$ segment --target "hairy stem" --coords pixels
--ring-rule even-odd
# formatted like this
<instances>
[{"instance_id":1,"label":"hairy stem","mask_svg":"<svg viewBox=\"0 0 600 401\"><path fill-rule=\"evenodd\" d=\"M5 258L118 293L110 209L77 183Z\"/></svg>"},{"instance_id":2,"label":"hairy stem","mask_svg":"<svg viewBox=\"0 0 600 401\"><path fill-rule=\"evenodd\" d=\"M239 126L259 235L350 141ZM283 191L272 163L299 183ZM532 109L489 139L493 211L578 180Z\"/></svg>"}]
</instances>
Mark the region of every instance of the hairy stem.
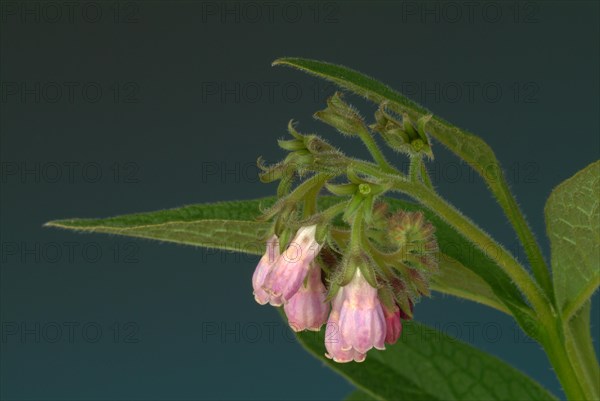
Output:
<instances>
[{"instance_id":1,"label":"hairy stem","mask_svg":"<svg viewBox=\"0 0 600 401\"><path fill-rule=\"evenodd\" d=\"M382 170L388 173L395 174L399 173L387 160L379 148L371 133L365 128L358 131L359 136L367 148L373 158Z\"/></svg>"}]
</instances>

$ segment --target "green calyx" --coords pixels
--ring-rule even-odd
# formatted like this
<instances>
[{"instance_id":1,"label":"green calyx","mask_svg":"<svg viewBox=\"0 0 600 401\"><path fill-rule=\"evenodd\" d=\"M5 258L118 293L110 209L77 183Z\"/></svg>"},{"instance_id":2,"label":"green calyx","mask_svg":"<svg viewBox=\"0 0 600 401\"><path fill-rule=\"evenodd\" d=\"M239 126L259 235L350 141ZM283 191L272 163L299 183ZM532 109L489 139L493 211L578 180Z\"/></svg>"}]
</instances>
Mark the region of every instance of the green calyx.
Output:
<instances>
[{"instance_id":1,"label":"green calyx","mask_svg":"<svg viewBox=\"0 0 600 401\"><path fill-rule=\"evenodd\" d=\"M423 154L433 159L429 138L426 133L426 126L432 117L432 115L426 115L418 119L415 124L405 112L402 116L401 121L385 109L387 104L383 102L375 113L375 124L371 125L372 129L380 134L388 146L397 151L413 155Z\"/></svg>"}]
</instances>

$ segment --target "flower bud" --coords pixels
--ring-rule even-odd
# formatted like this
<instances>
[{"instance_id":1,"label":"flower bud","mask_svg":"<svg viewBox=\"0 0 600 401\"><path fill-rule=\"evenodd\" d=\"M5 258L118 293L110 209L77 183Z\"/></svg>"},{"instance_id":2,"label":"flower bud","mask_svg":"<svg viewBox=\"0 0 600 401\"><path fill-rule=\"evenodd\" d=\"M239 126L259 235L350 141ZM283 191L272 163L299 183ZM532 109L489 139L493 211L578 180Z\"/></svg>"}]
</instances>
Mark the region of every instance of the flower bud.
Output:
<instances>
[{"instance_id":1,"label":"flower bud","mask_svg":"<svg viewBox=\"0 0 600 401\"><path fill-rule=\"evenodd\" d=\"M389 234L391 238L397 246L406 248L405 251L420 255L429 255L438 251L437 241L435 237L435 227L429 222L425 218L422 212L410 212L400 210L390 217L389 224Z\"/></svg>"},{"instance_id":2,"label":"flower bud","mask_svg":"<svg viewBox=\"0 0 600 401\"><path fill-rule=\"evenodd\" d=\"M401 318L401 314L400 310L396 304L393 304L391 308L383 305L383 310L385 318L386 325L386 329L385 342L388 344L393 344L397 341L401 334L402 329Z\"/></svg>"},{"instance_id":3,"label":"flower bud","mask_svg":"<svg viewBox=\"0 0 600 401\"><path fill-rule=\"evenodd\" d=\"M348 135L356 135L359 131L367 129L362 118L354 108L343 101L340 93L337 92L327 100L328 108L318 112L314 116L318 119L335 128L343 134Z\"/></svg>"},{"instance_id":4,"label":"flower bud","mask_svg":"<svg viewBox=\"0 0 600 401\"><path fill-rule=\"evenodd\" d=\"M312 262L306 281L306 285L302 285L296 294L283 306L290 326L296 332L304 330L319 331L322 325L326 323L329 311L329 304L326 300L326 289L321 279L321 268L316 262Z\"/></svg>"},{"instance_id":5,"label":"flower bud","mask_svg":"<svg viewBox=\"0 0 600 401\"><path fill-rule=\"evenodd\" d=\"M380 133L382 137L392 149L410 154L417 154L422 153L432 158L431 146L428 138L426 134L425 127L432 117L432 115L426 115L419 118L415 124L407 114L403 114L401 122L391 115L386 110L386 104L382 104L375 114L376 123L371 126L372 129Z\"/></svg>"}]
</instances>

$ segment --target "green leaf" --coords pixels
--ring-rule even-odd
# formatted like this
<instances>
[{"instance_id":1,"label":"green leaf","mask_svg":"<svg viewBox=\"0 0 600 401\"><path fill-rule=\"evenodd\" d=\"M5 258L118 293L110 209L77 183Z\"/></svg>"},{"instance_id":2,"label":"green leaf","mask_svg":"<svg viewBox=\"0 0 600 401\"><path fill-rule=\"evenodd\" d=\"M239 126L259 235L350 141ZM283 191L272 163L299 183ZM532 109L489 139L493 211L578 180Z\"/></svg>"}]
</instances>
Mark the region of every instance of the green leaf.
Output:
<instances>
[{"instance_id":1,"label":"green leaf","mask_svg":"<svg viewBox=\"0 0 600 401\"><path fill-rule=\"evenodd\" d=\"M139 213L103 219L72 219L49 222L47 226L69 229L85 232L97 232L158 240L202 247L215 248L249 253L258 255L264 253L264 244L268 224L254 221L260 214L260 210L273 204L274 197L255 200L193 205L180 208L146 213ZM441 274L433 279L433 290L482 303L508 313L516 313L529 310L518 290L502 270L482 252L473 246L436 215L410 202L387 198L391 211L401 208L407 210L422 210L436 228L441 251L439 260ZM319 208L323 210L337 202L338 198L330 196L319 197Z\"/></svg>"},{"instance_id":2,"label":"green leaf","mask_svg":"<svg viewBox=\"0 0 600 401\"><path fill-rule=\"evenodd\" d=\"M491 148L482 140L476 136L451 124L437 116L433 116L428 125L428 132L451 151L464 160L476 171L480 174L488 186L516 231L524 247L536 278L548 295L552 297L552 287L548 270L536 240L519 208L518 204L512 195L500 166ZM368 99L376 103L387 102L388 106L399 113L405 113L415 121L431 113L426 109L401 94L378 81L354 70L338 65L314 60L298 58L282 58L274 61L272 65L284 65L293 67L327 80Z\"/></svg>"},{"instance_id":3,"label":"green leaf","mask_svg":"<svg viewBox=\"0 0 600 401\"><path fill-rule=\"evenodd\" d=\"M551 194L545 207L545 214L548 235L550 239L553 276L557 303L563 313L564 320L568 321L591 296L600 283L599 255L600 251L600 210L599 206L600 180L600 160L590 165L559 185Z\"/></svg>"},{"instance_id":4,"label":"green leaf","mask_svg":"<svg viewBox=\"0 0 600 401\"><path fill-rule=\"evenodd\" d=\"M371 395L367 393L360 390L355 390L355 391L348 395L344 400L345 401L375 401L378 399L376 398L375 398Z\"/></svg>"},{"instance_id":5,"label":"green leaf","mask_svg":"<svg viewBox=\"0 0 600 401\"><path fill-rule=\"evenodd\" d=\"M139 213L101 219L77 219L59 220L46 223L46 226L68 229L84 232L92 232L112 234L171 242L195 246L228 250L254 254L258 255L264 253L266 232L268 224L254 221L260 213L261 207L267 207L273 203L273 198L266 198L252 201L239 201L192 205L179 208L145 213Z\"/></svg>"},{"instance_id":6,"label":"green leaf","mask_svg":"<svg viewBox=\"0 0 600 401\"><path fill-rule=\"evenodd\" d=\"M506 307L504 303L498 299L489 285L471 270L455 259L443 253L441 257L439 274L433 276L431 285L432 290L477 302L494 308L511 315L510 310Z\"/></svg>"},{"instance_id":7,"label":"green leaf","mask_svg":"<svg viewBox=\"0 0 600 401\"><path fill-rule=\"evenodd\" d=\"M362 391L349 399L358 400L362 399L395 400L438 400L442 401L461 400L552 400L556 398L527 376L498 359L433 329L415 322L403 322L403 334L395 345L386 345L386 351L371 351L363 363L338 364L324 357L324 329L319 332L297 332L297 337L302 345L315 356L347 379Z\"/></svg>"}]
</instances>

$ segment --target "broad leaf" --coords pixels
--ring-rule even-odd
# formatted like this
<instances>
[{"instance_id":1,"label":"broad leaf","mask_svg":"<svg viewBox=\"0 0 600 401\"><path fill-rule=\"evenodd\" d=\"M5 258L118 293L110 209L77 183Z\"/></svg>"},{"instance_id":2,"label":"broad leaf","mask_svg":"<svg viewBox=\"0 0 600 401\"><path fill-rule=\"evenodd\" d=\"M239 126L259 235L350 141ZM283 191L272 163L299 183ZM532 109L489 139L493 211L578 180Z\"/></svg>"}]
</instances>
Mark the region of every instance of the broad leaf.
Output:
<instances>
[{"instance_id":1,"label":"broad leaf","mask_svg":"<svg viewBox=\"0 0 600 401\"><path fill-rule=\"evenodd\" d=\"M273 203L273 197L257 200L215 203L186 206L181 208L134 214L102 219L78 219L60 220L47 223L48 226L91 232L114 234L172 242L196 246L223 249L255 254L264 253L264 238L268 224L254 221L260 214L261 207L267 207ZM493 261L458 234L446 223L428 210L423 210L427 218L436 226L441 251L440 260L440 275L433 278L433 290L479 302L508 313L525 313L528 309L517 289L507 276ZM405 201L389 198L390 209L421 210L417 205ZM319 206L322 210L336 202L337 198L324 196L319 199Z\"/></svg>"},{"instance_id":2,"label":"broad leaf","mask_svg":"<svg viewBox=\"0 0 600 401\"><path fill-rule=\"evenodd\" d=\"M403 332L398 342L394 345L387 345L386 351L371 351L363 363L338 364L324 357L324 329L319 332L301 332L296 335L304 347L359 388L361 392L352 396L351 400L429 400L449 401L454 400L554 400L555 398L532 379L498 359L433 329L415 322L403 322Z\"/></svg>"},{"instance_id":3,"label":"broad leaf","mask_svg":"<svg viewBox=\"0 0 600 401\"><path fill-rule=\"evenodd\" d=\"M499 164L491 148L481 139L465 130L459 128L437 116L433 116L427 126L427 131L440 142L458 156L467 162L485 181L519 236L532 266L536 278L550 295L552 288L543 257L535 239L511 193ZM387 102L390 108L398 112L405 112L415 121L431 112L389 87L374 79L349 68L329 63L314 60L298 58L283 58L274 61L273 65L284 65L293 67L333 82L343 88L377 103Z\"/></svg>"},{"instance_id":4,"label":"broad leaf","mask_svg":"<svg viewBox=\"0 0 600 401\"><path fill-rule=\"evenodd\" d=\"M600 255L600 161L596 161L553 190L546 204L545 211L547 230L551 245L551 253L553 277L557 302L563 313L565 320L569 319L581 306L585 304L600 283L600 269L598 256Z\"/></svg>"}]
</instances>

